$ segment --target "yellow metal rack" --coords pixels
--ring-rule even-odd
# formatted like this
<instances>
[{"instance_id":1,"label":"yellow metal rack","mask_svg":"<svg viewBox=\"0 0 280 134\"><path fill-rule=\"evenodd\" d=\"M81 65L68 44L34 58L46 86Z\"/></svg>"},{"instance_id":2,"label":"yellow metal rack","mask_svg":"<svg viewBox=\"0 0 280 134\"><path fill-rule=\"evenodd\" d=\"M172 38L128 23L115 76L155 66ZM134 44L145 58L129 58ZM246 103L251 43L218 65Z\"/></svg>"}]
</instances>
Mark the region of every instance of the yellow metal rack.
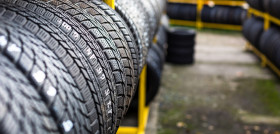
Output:
<instances>
[{"instance_id":1,"label":"yellow metal rack","mask_svg":"<svg viewBox=\"0 0 280 134\"><path fill-rule=\"evenodd\" d=\"M149 108L150 107L146 106L146 81L147 69L147 65L145 65L142 70L140 76L139 89L139 93L138 110L138 126L134 127L126 126L120 126L117 132L117 134L145 134L145 130L148 119L149 112ZM104 0L104 2L108 4L111 8L115 9L115 0Z\"/></svg>"},{"instance_id":2,"label":"yellow metal rack","mask_svg":"<svg viewBox=\"0 0 280 134\"><path fill-rule=\"evenodd\" d=\"M223 30L235 30L240 31L242 30L242 26L238 25L224 24L213 23L203 22L201 20L201 12L203 8L204 5L216 5L235 6L243 6L247 3L245 1L241 1L225 0L168 0L168 2L173 3L181 3L192 4L196 4L197 6L197 17L196 21L177 20L173 19L170 20L170 24L172 25L189 26L193 26L199 29L204 28L225 29Z\"/></svg>"},{"instance_id":3,"label":"yellow metal rack","mask_svg":"<svg viewBox=\"0 0 280 134\"><path fill-rule=\"evenodd\" d=\"M268 30L270 26L271 23L273 23L279 26L280 26L280 19L276 18L265 12L262 12L252 8L251 7L248 11L248 15L250 16L254 15L255 16L262 17L264 20L264 30ZM254 52L261 60L261 66L264 67L268 66L269 67L279 76L280 76L280 71L267 57L256 48L248 42L247 41L246 48L248 50L250 50Z\"/></svg>"}]
</instances>

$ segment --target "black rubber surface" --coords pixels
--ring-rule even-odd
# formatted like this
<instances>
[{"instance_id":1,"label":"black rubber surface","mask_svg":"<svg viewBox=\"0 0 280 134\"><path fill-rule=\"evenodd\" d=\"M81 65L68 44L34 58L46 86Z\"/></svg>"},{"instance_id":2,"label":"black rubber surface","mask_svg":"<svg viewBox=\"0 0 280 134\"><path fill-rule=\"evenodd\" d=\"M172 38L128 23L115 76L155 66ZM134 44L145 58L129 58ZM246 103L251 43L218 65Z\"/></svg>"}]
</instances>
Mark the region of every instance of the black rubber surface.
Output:
<instances>
[{"instance_id":1,"label":"black rubber surface","mask_svg":"<svg viewBox=\"0 0 280 134\"><path fill-rule=\"evenodd\" d=\"M118 109L117 113L118 117L117 125L119 125L120 121L121 120L124 113L123 111L127 108L128 108L129 101L131 100L131 92L134 88L132 82L134 83L134 79L133 78L134 74L134 70L130 51L124 38L119 29L109 16L104 13L106 12L103 11L95 5L93 3L85 1L77 1L71 0L72 3L68 3L65 1L59 1L66 5L71 7L73 8L75 7L70 4L74 4L77 7L81 8L81 10L83 10L89 15L90 15L101 24L102 28L103 28L108 32L110 37L114 42L115 47L117 47L117 51L119 52L121 58L121 62L119 63L115 60L109 59L110 64L113 71L114 76L116 84L118 104ZM75 13L68 10L68 13L74 16L79 12ZM119 67L118 66L114 67L115 65L113 64L119 64ZM129 82L129 86L127 86L127 81ZM62 9L67 11L67 8ZM62 8L64 7L62 7L58 5L58 7ZM121 69L124 68L123 70Z\"/></svg>"},{"instance_id":2,"label":"black rubber surface","mask_svg":"<svg viewBox=\"0 0 280 134\"><path fill-rule=\"evenodd\" d=\"M17 1L18 6L23 6L26 8L24 10L22 7L20 13L26 16L28 23L22 24L24 28L33 28L31 32L37 35L42 41L48 45L49 49L52 49L63 63L68 68L69 72L76 82L82 94L86 99L85 104L87 106L87 110L89 114L89 118L91 121L92 130L98 132L98 131L102 132L113 127L107 127L103 122L107 121L106 125L114 124L113 118L111 116L116 113L114 109L116 110L114 105L115 99L114 90L111 82L111 78L105 77L104 76L113 74L103 71L109 68L108 65L103 65L103 68L99 63L107 60L102 60L103 56L98 54L101 50L97 51L93 48L98 46L93 44L89 45L87 44L89 39L81 30L82 26L71 19L66 19L70 17L68 17L59 10L52 8L46 8L44 3L38 4L32 0L32 4L25 1ZM95 80L98 75L98 81L100 81L100 85L98 87L96 80ZM91 63L91 65L96 67L93 71L88 63ZM40 18L37 18L38 14L39 14L46 19ZM90 74L86 74L89 72L95 72L97 75ZM107 104L106 109L101 109L101 105L103 107ZM70 42L77 43L77 47ZM84 59L90 60L90 62L85 61ZM109 86L111 90L107 91ZM74 33L72 34L65 35L68 33ZM83 57L85 54L88 58ZM67 39L67 43L63 40ZM108 105L108 101L112 108ZM87 112L83 113L86 115ZM86 119L87 117L83 117ZM39 5L41 6L34 6ZM101 69L106 68L103 70ZM101 90L97 91L94 90Z\"/></svg>"},{"instance_id":3,"label":"black rubber surface","mask_svg":"<svg viewBox=\"0 0 280 134\"><path fill-rule=\"evenodd\" d=\"M128 27L125 23L123 19L118 15L118 13L107 5L105 3L97 1L92 1L92 3L96 5L98 9L94 8L101 13L100 14L105 14L107 15L103 15L114 28L115 26L117 30L113 33L110 32L111 38L116 38L114 36L118 35L121 40L121 41L113 39L118 48L121 53L122 59L123 62L125 67L126 81L127 83L125 95L126 96L124 104L120 105L119 109L120 109L118 113L120 114L122 113L117 124L118 125L120 124L121 116L125 114L128 108L133 96L135 92L136 82L138 78L138 73L139 69L138 64L138 49L137 49L135 41ZM118 42L124 42L123 46ZM101 12L100 10L104 11L104 13Z\"/></svg>"},{"instance_id":4,"label":"black rubber surface","mask_svg":"<svg viewBox=\"0 0 280 134\"><path fill-rule=\"evenodd\" d=\"M116 10L124 19L130 28L130 29L133 34L135 39L136 39L137 45L140 51L139 55L140 67L141 71L145 63L149 45L148 34L149 33L145 32L145 29L148 28L147 25L144 20L145 18L141 12L139 11L141 10L136 10L134 9L139 9L140 7L139 3L129 0L117 0L115 4L116 8Z\"/></svg>"},{"instance_id":5,"label":"black rubber surface","mask_svg":"<svg viewBox=\"0 0 280 134\"><path fill-rule=\"evenodd\" d=\"M0 19L1 17L1 35L3 39L8 40L1 45L1 49L2 53L8 57L22 72L29 79L33 86L40 94L43 97L46 104L50 110L53 116L57 126L61 132L84 133L88 133L91 131L88 116L85 114L87 113L86 108L84 104L84 99L82 95L79 91L76 84L68 72L66 68L60 61L54 53L48 49L46 45L24 29L23 27L34 31L37 30L38 32L35 36L40 37L39 31L40 31L39 27L35 23L31 23L24 15L20 15L20 11L13 11L13 9L8 7L0 7L1 14ZM12 22L18 25L9 26ZM50 95L49 91L54 92Z\"/></svg>"},{"instance_id":6,"label":"black rubber surface","mask_svg":"<svg viewBox=\"0 0 280 134\"><path fill-rule=\"evenodd\" d=\"M59 131L52 115L46 104L36 90L31 84L29 80L20 72L14 64L7 59L4 55L0 54L0 86L1 84L0 91L0 128L1 126L0 133L3 134L12 134L27 133L31 134L46 133L58 134Z\"/></svg>"}]
</instances>

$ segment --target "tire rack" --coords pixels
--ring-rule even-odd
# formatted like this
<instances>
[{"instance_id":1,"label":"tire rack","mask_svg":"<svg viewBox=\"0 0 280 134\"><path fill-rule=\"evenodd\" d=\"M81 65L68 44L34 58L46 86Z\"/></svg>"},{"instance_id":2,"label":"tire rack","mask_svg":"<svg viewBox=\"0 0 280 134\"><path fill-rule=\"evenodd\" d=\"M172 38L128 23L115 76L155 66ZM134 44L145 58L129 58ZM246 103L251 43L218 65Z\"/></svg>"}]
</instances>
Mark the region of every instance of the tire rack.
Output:
<instances>
[{"instance_id":1,"label":"tire rack","mask_svg":"<svg viewBox=\"0 0 280 134\"><path fill-rule=\"evenodd\" d=\"M172 25L186 26L190 26L195 27L198 29L207 28L219 29L230 30L235 30L240 31L242 30L242 26L240 25L222 24L218 23L214 23L202 22L201 19L201 13L204 5L208 5L212 4L216 5L233 6L242 6L246 4L246 2L244 1L225 0L224 0L168 0L169 3L179 3L192 4L196 4L197 6L197 14L196 21L178 20L174 19L170 19L169 23Z\"/></svg>"},{"instance_id":2,"label":"tire rack","mask_svg":"<svg viewBox=\"0 0 280 134\"><path fill-rule=\"evenodd\" d=\"M147 106L145 105L146 101L146 81L147 69L147 65L144 65L143 69L142 70L140 76L139 89L138 93L139 91L138 112L138 126L136 127L124 126L120 126L118 129L117 134L145 134L145 130L148 119L149 111L149 106ZM115 0L102 0L106 3L113 9L115 9ZM154 41L156 40L155 38Z\"/></svg>"},{"instance_id":3,"label":"tire rack","mask_svg":"<svg viewBox=\"0 0 280 134\"><path fill-rule=\"evenodd\" d=\"M251 7L248 11L248 16L252 16L252 15L260 17L264 19L264 29L265 31L269 29L271 23L273 23L279 26L280 26L280 19L276 18L272 16L268 13L265 13L252 8ZM246 49L251 51L255 53L261 60L261 66L264 67L268 66L269 67L279 76L280 76L280 71L266 56L256 48L247 41L246 45Z\"/></svg>"}]
</instances>

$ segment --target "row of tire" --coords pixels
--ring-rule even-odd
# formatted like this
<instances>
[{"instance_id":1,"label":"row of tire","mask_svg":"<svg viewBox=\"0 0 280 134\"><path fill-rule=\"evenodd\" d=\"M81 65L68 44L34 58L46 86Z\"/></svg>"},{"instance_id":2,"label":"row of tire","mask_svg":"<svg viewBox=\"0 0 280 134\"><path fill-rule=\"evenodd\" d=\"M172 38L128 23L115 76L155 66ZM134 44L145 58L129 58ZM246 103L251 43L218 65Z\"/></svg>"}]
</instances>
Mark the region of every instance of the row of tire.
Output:
<instances>
[{"instance_id":1,"label":"row of tire","mask_svg":"<svg viewBox=\"0 0 280 134\"><path fill-rule=\"evenodd\" d=\"M278 0L246 0L247 2L250 6L251 7L261 11L267 12L273 16L280 18L280 8L279 10L280 5L280 1Z\"/></svg>"},{"instance_id":2,"label":"row of tire","mask_svg":"<svg viewBox=\"0 0 280 134\"><path fill-rule=\"evenodd\" d=\"M280 68L280 30L278 26L272 25L269 29L265 31L263 30L264 24L263 20L261 18L257 18L253 17L245 21L245 22L243 26L243 34L245 38L261 52L271 61L279 68Z\"/></svg>"},{"instance_id":3,"label":"row of tire","mask_svg":"<svg viewBox=\"0 0 280 134\"><path fill-rule=\"evenodd\" d=\"M252 16L252 17L244 22L243 27L243 34L246 39L260 51L271 61L279 68L280 68L280 46L280 33L279 26L272 23L271 24L270 28L268 30L264 30L264 22L263 18ZM249 6L258 10L267 12L271 15L273 16L280 17L279 14L278 9L280 5L280 1L276 0L247 0Z\"/></svg>"},{"instance_id":4,"label":"row of tire","mask_svg":"<svg viewBox=\"0 0 280 134\"><path fill-rule=\"evenodd\" d=\"M218 23L225 24L232 24L241 25L246 18L247 16L247 11L240 7L222 6L216 6L212 7L208 6L204 6L201 12L201 20L204 22ZM197 6L192 4L168 3L167 12L168 16L172 19L187 20L194 21L198 18L196 18L197 14Z\"/></svg>"},{"instance_id":5,"label":"row of tire","mask_svg":"<svg viewBox=\"0 0 280 134\"><path fill-rule=\"evenodd\" d=\"M88 133L103 134L116 133L122 119L128 109L136 90L140 73L147 60L148 51L159 26L161 15L165 7L165 2L161 0L116 0L116 11L101 1L97 0L0 0L0 122L0 133L6 134L31 133L37 134L46 133L73 133L84 134Z\"/></svg>"}]
</instances>

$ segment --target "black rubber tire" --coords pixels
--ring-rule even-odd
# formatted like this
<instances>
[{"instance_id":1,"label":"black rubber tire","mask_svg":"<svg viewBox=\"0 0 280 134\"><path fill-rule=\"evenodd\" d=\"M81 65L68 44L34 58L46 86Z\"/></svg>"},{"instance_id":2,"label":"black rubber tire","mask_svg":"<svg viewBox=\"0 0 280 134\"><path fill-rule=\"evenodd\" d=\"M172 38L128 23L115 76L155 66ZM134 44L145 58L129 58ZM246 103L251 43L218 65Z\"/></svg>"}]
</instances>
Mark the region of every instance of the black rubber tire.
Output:
<instances>
[{"instance_id":1,"label":"black rubber tire","mask_svg":"<svg viewBox=\"0 0 280 134\"><path fill-rule=\"evenodd\" d=\"M150 28L146 29L146 33L147 31L149 35L149 43L151 43L155 35L156 30L158 26L158 22L157 18L156 13L151 4L150 0L137 0L141 6L144 11L146 11L146 23L150 24L149 25L149 27ZM140 8L139 10L141 10Z\"/></svg>"},{"instance_id":2,"label":"black rubber tire","mask_svg":"<svg viewBox=\"0 0 280 134\"><path fill-rule=\"evenodd\" d=\"M1 126L0 133L3 134L12 134L27 133L32 134L45 133L58 134L59 131L53 117L50 112L42 98L31 84L27 78L17 69L15 65L8 60L4 55L0 54L0 86L1 84L0 91L0 128Z\"/></svg>"},{"instance_id":3,"label":"black rubber tire","mask_svg":"<svg viewBox=\"0 0 280 134\"><path fill-rule=\"evenodd\" d=\"M208 22L216 23L217 21L215 18L216 15L218 11L218 8L217 7L213 7L211 10L210 15L210 21Z\"/></svg>"},{"instance_id":4,"label":"black rubber tire","mask_svg":"<svg viewBox=\"0 0 280 134\"><path fill-rule=\"evenodd\" d=\"M188 49L174 48L170 48L170 46L167 50L167 52L166 61L170 63L177 64L192 64L194 61L194 53L195 53L194 49Z\"/></svg>"},{"instance_id":5,"label":"black rubber tire","mask_svg":"<svg viewBox=\"0 0 280 134\"><path fill-rule=\"evenodd\" d=\"M180 19L179 8L180 5L177 3L168 3L167 8L168 6L167 11L167 15L168 15L170 19Z\"/></svg>"},{"instance_id":6,"label":"black rubber tire","mask_svg":"<svg viewBox=\"0 0 280 134\"><path fill-rule=\"evenodd\" d=\"M142 39L143 37L141 32L132 19L134 17L132 13L127 13L130 11L122 4L115 3L115 6L116 10L122 18L123 18L130 29L136 42L138 50L139 50L139 59L138 64L139 70L138 74L140 74L144 64L144 54L146 50L144 43Z\"/></svg>"},{"instance_id":7,"label":"black rubber tire","mask_svg":"<svg viewBox=\"0 0 280 134\"><path fill-rule=\"evenodd\" d=\"M103 133L105 131L112 128L105 125L115 123L114 118L116 113L115 102L115 91L113 88L111 81L112 77L107 68L109 68L106 59L103 59L103 55L98 53L102 50L93 42L89 42L88 40L93 40L88 36L86 36L90 34L85 34L80 24L76 22L61 11L55 8L51 8L50 5L40 2L31 1L27 2L25 1L19 0L12 4L17 5L13 9L25 16L29 23L24 24L25 22L23 21L23 28L26 28L33 27L32 32L37 35L42 35L39 39L46 43L49 48L57 55L64 64L64 65L68 67L69 73L75 80L81 93L85 97L86 101L83 101L87 106L84 113L86 115L88 112L91 126L94 131ZM66 35L68 29L72 33L80 38L79 39L71 37L73 34ZM94 72L95 75L89 75L85 72ZM88 59L91 62L87 62L82 59ZM39 32L33 28L40 28ZM97 67L95 69L91 69L91 66ZM66 44L64 41L65 39L69 41ZM111 102L111 106L107 105L108 102ZM64 57L68 57L68 59L64 61ZM101 109L101 105L102 107L106 106L105 109ZM106 121L109 123L104 124L102 123ZM83 57L83 55L87 55L87 58ZM42 16L39 19L38 14ZM77 46L75 44L70 42L76 42ZM106 95L105 91L110 94ZM18 7L23 6L23 9ZM46 37L48 39L42 38L42 37ZM89 63L92 65L85 65ZM111 89L109 92L106 90ZM95 82L97 78L98 82ZM100 90L98 92L95 90Z\"/></svg>"},{"instance_id":8,"label":"black rubber tire","mask_svg":"<svg viewBox=\"0 0 280 134\"><path fill-rule=\"evenodd\" d=\"M128 88L129 103L129 104L125 106L128 107L132 98L133 97L135 93L136 81L138 81L139 76L138 72L140 72L138 61L140 59L138 58L139 54L138 48L137 48L135 40L130 30L125 22L118 13L107 5L102 2L95 1L91 1L100 8L111 18L114 23L116 23L121 32L125 39L125 40L127 43L130 50L131 56L133 61L134 71L134 80L128 81L127 80L127 85L131 87L132 88ZM131 85L132 84L134 85ZM127 109L126 110L127 112Z\"/></svg>"},{"instance_id":9,"label":"black rubber tire","mask_svg":"<svg viewBox=\"0 0 280 134\"><path fill-rule=\"evenodd\" d=\"M242 32L243 36L247 39L251 38L249 37L251 28L254 23L255 21L256 23L256 18L252 17L251 18L246 20L243 24L242 28Z\"/></svg>"},{"instance_id":10,"label":"black rubber tire","mask_svg":"<svg viewBox=\"0 0 280 134\"><path fill-rule=\"evenodd\" d=\"M263 2L263 0L246 0L248 4L252 7L261 11L264 11Z\"/></svg>"},{"instance_id":11,"label":"black rubber tire","mask_svg":"<svg viewBox=\"0 0 280 134\"><path fill-rule=\"evenodd\" d=\"M248 39L251 44L255 46L255 47L259 49L259 47L260 37L263 32L263 29L264 25L263 21L259 20L256 20L252 25L249 30L250 30L249 33Z\"/></svg>"},{"instance_id":12,"label":"black rubber tire","mask_svg":"<svg viewBox=\"0 0 280 134\"><path fill-rule=\"evenodd\" d=\"M279 10L280 5L280 1L278 0L272 0L271 3L271 14L276 17L279 18L280 18L280 8Z\"/></svg>"},{"instance_id":13,"label":"black rubber tire","mask_svg":"<svg viewBox=\"0 0 280 134\"><path fill-rule=\"evenodd\" d=\"M66 4L64 5L74 8L79 8L82 10L87 13L87 15L91 15L93 19L99 22L104 29L108 32L110 37L113 41L115 46L112 47L117 47L117 51L120 53L121 61L122 62L115 62L119 60L114 60L114 61L110 58L107 59L109 60L112 70L114 71L113 73L116 84L116 85L118 104L117 116L118 116L116 125L119 126L120 122L123 117L124 113L128 107L132 94L132 90L134 90L134 86L131 82L135 83L133 78L134 74L134 70L130 51L124 38L119 29L109 16L102 10L97 6L91 2L82 0L80 1L72 0L70 4L70 1L65 1L59 0L57 1L62 3L61 4L57 6L57 7L62 9L72 15L74 16L78 13L72 12L68 9L70 8L64 8L60 5ZM127 85L127 80L129 83L128 87ZM118 56L118 53L114 54ZM117 66L113 65L117 63ZM103 4L101 3L99 2L99 4ZM85 17L86 15L85 13L84 13ZM124 70L121 69L124 68Z\"/></svg>"},{"instance_id":14,"label":"black rubber tire","mask_svg":"<svg viewBox=\"0 0 280 134\"><path fill-rule=\"evenodd\" d=\"M169 56L185 55L188 56L189 55L193 55L194 53L194 48L184 49L186 48L177 48L169 47L167 52L168 52L167 58Z\"/></svg>"},{"instance_id":15,"label":"black rubber tire","mask_svg":"<svg viewBox=\"0 0 280 134\"><path fill-rule=\"evenodd\" d=\"M160 47L156 44L152 44L151 51L155 51L153 52L152 53L156 52L154 53L157 53L153 55L155 55L152 59L156 60L154 61L159 61L158 66L159 64L158 69L159 67L161 71L163 68L164 63L165 61L165 57L164 53Z\"/></svg>"},{"instance_id":16,"label":"black rubber tire","mask_svg":"<svg viewBox=\"0 0 280 134\"><path fill-rule=\"evenodd\" d=\"M272 27L269 29L265 32L264 32L260 38L260 50L271 60L275 62L277 62L276 59L277 59L276 55L278 48L279 43L276 41L279 41L279 37L280 33L276 28Z\"/></svg>"},{"instance_id":17,"label":"black rubber tire","mask_svg":"<svg viewBox=\"0 0 280 134\"><path fill-rule=\"evenodd\" d=\"M164 53L164 55L166 55L167 45L167 34L165 26L163 26L161 25L158 30L157 34L156 35L157 42L156 43L161 49Z\"/></svg>"},{"instance_id":18,"label":"black rubber tire","mask_svg":"<svg viewBox=\"0 0 280 134\"><path fill-rule=\"evenodd\" d=\"M194 30L181 29L177 29L173 28L174 29L168 29L167 33L168 35L168 42L178 42L193 41L195 39L196 33Z\"/></svg>"},{"instance_id":19,"label":"black rubber tire","mask_svg":"<svg viewBox=\"0 0 280 134\"><path fill-rule=\"evenodd\" d=\"M52 114L56 123L57 127L61 133L67 132L78 133L90 133L91 131L89 117L86 110L85 101L82 93L80 93L77 87L79 83L74 81L71 77L67 69L55 54L55 52L50 51L44 43L38 39L41 38L40 29L37 25L28 19L32 15L28 15L26 10L22 15L18 7L16 9L6 3L4 8L4 4L1 4L0 9L0 17L1 21L0 30L0 34L6 42L4 41L0 48L1 52L9 58L22 72L30 81L35 89L39 92ZM56 94L49 95L49 89L53 90ZM72 124L71 127L63 127L65 123L68 124ZM31 30L32 34L26 31L25 28ZM33 35L36 31L37 38ZM10 25L15 24L17 25Z\"/></svg>"},{"instance_id":20,"label":"black rubber tire","mask_svg":"<svg viewBox=\"0 0 280 134\"><path fill-rule=\"evenodd\" d=\"M156 63L155 60L159 60L157 59L161 57L152 49L151 49L148 56L147 63L147 82L146 99L146 105L148 105L153 101L159 90L161 77L162 71L162 67L160 67L164 64L154 64ZM161 60L160 62L162 62ZM152 56L153 55L155 56Z\"/></svg>"},{"instance_id":21,"label":"black rubber tire","mask_svg":"<svg viewBox=\"0 0 280 134\"><path fill-rule=\"evenodd\" d=\"M277 9L274 8L274 4L279 0L270 0L265 3L267 4L263 6L269 6L265 8L269 8L267 9L266 9L270 15L275 16L276 16Z\"/></svg>"},{"instance_id":22,"label":"black rubber tire","mask_svg":"<svg viewBox=\"0 0 280 134\"><path fill-rule=\"evenodd\" d=\"M124 10L125 10L126 14L125 16L129 16L131 20L129 21L133 21L136 27L141 38L138 38L142 40L143 50L143 58L142 65L141 69L142 69L146 62L147 52L148 54L148 49L150 45L149 32L148 34L147 30L149 26L147 20L149 20L145 17L148 17L147 13L143 11L145 11L145 10L139 1L123 0L116 0L115 6L116 4L116 9L121 8ZM137 9L139 10L134 10Z\"/></svg>"},{"instance_id":23,"label":"black rubber tire","mask_svg":"<svg viewBox=\"0 0 280 134\"><path fill-rule=\"evenodd\" d=\"M269 49L271 42L269 41L273 41L271 39L273 35L275 35L277 32L278 31L274 28L270 28L262 34L260 38L260 48L259 50L263 53L269 58L271 58L270 54L269 53Z\"/></svg>"},{"instance_id":24,"label":"black rubber tire","mask_svg":"<svg viewBox=\"0 0 280 134\"><path fill-rule=\"evenodd\" d=\"M194 58L190 55L189 57L185 59L181 59L182 57L183 56L174 57L176 56L172 57L168 57L166 58L166 62L173 64L180 65L189 65L194 63Z\"/></svg>"},{"instance_id":25,"label":"black rubber tire","mask_svg":"<svg viewBox=\"0 0 280 134\"><path fill-rule=\"evenodd\" d=\"M264 11L267 12L269 12L271 7L271 0L263 0Z\"/></svg>"},{"instance_id":26,"label":"black rubber tire","mask_svg":"<svg viewBox=\"0 0 280 134\"><path fill-rule=\"evenodd\" d=\"M210 17L211 9L213 9L208 6L204 6L201 13L201 20L204 22L210 22L211 21Z\"/></svg>"}]
</instances>

